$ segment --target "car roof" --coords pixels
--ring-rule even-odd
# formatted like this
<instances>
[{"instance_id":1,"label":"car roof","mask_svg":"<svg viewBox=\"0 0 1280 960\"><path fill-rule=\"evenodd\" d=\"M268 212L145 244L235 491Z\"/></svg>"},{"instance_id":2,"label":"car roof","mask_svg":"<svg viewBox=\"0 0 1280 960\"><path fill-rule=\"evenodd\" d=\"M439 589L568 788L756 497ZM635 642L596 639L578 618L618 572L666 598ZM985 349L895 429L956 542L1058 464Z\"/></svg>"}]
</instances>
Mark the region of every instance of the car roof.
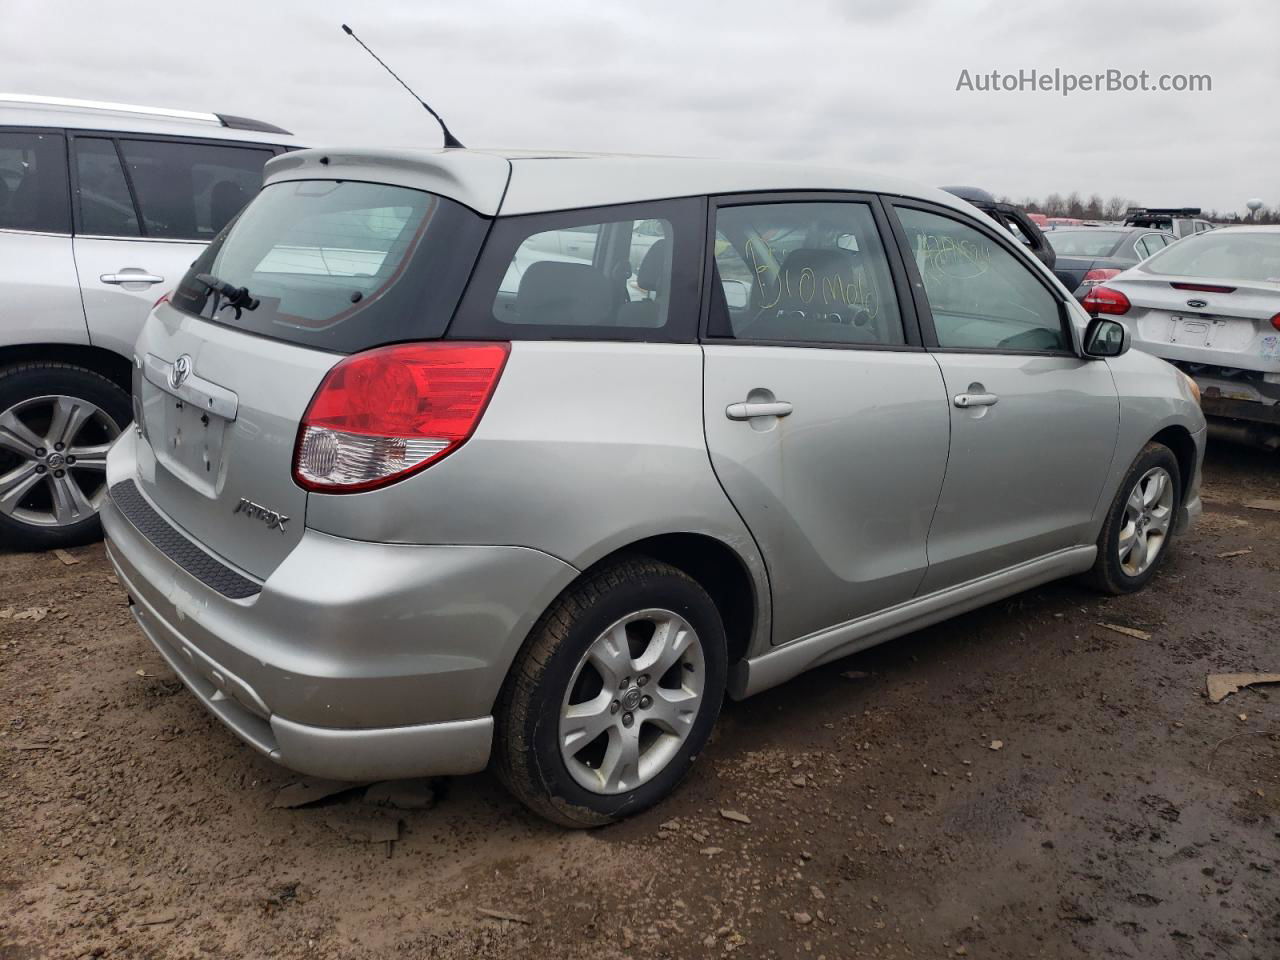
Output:
<instances>
[{"instance_id":1,"label":"car roof","mask_svg":"<svg viewBox=\"0 0 1280 960\"><path fill-rule=\"evenodd\" d=\"M123 133L157 134L290 145L292 134L288 131L263 121L223 114L138 105L19 94L0 93L0 126L98 130Z\"/></svg>"},{"instance_id":2,"label":"car roof","mask_svg":"<svg viewBox=\"0 0 1280 960\"><path fill-rule=\"evenodd\" d=\"M693 196L753 192L808 191L861 191L918 198L973 214L975 208L950 193L895 178L838 168L766 162L553 151L446 149L399 150L334 148L295 151L275 158L266 166L265 183L302 179L350 179L395 184L442 194L486 215L515 215Z\"/></svg>"}]
</instances>

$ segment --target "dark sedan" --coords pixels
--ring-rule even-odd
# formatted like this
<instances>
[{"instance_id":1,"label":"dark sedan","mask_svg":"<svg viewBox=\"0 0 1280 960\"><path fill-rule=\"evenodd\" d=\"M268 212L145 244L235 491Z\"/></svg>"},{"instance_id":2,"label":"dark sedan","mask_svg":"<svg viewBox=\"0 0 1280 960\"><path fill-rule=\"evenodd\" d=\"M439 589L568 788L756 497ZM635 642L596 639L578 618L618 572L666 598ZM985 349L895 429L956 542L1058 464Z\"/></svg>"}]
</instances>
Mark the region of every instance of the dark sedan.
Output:
<instances>
[{"instance_id":1,"label":"dark sedan","mask_svg":"<svg viewBox=\"0 0 1280 960\"><path fill-rule=\"evenodd\" d=\"M1108 227L1056 228L1046 232L1045 236L1056 255L1054 272L1062 282L1079 300L1083 300L1091 288L1105 281L1162 249L1176 239L1171 232L1139 227Z\"/></svg>"}]
</instances>

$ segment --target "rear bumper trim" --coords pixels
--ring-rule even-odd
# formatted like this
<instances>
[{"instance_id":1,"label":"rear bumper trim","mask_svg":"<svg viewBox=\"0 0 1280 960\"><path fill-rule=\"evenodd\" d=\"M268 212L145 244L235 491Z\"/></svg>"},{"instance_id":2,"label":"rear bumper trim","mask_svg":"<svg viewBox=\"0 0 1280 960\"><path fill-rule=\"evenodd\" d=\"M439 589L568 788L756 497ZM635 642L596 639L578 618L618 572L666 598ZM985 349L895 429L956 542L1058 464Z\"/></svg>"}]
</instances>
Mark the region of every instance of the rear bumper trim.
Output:
<instances>
[{"instance_id":1,"label":"rear bumper trim","mask_svg":"<svg viewBox=\"0 0 1280 960\"><path fill-rule=\"evenodd\" d=\"M119 578L135 601L130 609L140 629L196 698L244 742L276 762L305 775L351 781L394 779L419 776L460 775L479 772L488 765L494 726L493 717L379 728L330 728L298 723L271 713L252 687L186 641L134 590L126 572L108 543L108 553Z\"/></svg>"},{"instance_id":2,"label":"rear bumper trim","mask_svg":"<svg viewBox=\"0 0 1280 960\"><path fill-rule=\"evenodd\" d=\"M261 593L261 585L232 569L199 547L160 515L144 496L131 478L112 485L109 491L110 498L121 514L157 549L182 570L208 587L231 599L243 600Z\"/></svg>"}]
</instances>

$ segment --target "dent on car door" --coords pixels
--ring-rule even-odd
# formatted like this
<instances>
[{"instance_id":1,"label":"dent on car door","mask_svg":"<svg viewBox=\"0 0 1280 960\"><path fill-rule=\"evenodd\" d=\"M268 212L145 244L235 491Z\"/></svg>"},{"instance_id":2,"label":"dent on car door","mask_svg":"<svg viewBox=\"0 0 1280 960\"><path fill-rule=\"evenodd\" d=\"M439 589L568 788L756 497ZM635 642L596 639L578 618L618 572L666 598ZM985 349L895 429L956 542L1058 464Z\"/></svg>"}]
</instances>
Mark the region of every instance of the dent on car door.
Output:
<instances>
[{"instance_id":1,"label":"dent on car door","mask_svg":"<svg viewBox=\"0 0 1280 960\"><path fill-rule=\"evenodd\" d=\"M760 546L768 570L773 599L774 643L786 642L909 599L926 572L926 536L945 468L948 439L946 404L938 367L919 345L908 300L900 300L882 239L883 214L873 200L769 202L724 201L714 210L713 273L705 349L705 434L715 473Z\"/></svg>"},{"instance_id":2,"label":"dent on car door","mask_svg":"<svg viewBox=\"0 0 1280 960\"><path fill-rule=\"evenodd\" d=\"M1115 450L1119 417L1118 395L1107 364L1079 357L1066 305L1030 262L993 234L949 211L895 204L902 245L916 284L922 325L945 382L951 418L951 445L945 479L928 539L929 570L920 588L923 594L1093 541L1093 515Z\"/></svg>"},{"instance_id":3,"label":"dent on car door","mask_svg":"<svg viewBox=\"0 0 1280 960\"><path fill-rule=\"evenodd\" d=\"M273 150L256 146L77 134L72 141L72 166L76 214L75 254L91 341L128 357L148 310L160 295L174 288L208 241L255 195L261 184L262 169Z\"/></svg>"}]
</instances>

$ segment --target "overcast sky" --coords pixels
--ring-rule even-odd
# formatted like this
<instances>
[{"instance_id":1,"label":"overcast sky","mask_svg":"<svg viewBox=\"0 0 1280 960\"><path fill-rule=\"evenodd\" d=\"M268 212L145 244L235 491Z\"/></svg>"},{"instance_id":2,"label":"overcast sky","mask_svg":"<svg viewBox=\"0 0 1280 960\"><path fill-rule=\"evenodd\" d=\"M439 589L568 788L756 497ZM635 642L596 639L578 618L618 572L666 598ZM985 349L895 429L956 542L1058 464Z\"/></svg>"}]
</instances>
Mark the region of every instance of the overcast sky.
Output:
<instances>
[{"instance_id":1,"label":"overcast sky","mask_svg":"<svg viewBox=\"0 0 1280 960\"><path fill-rule=\"evenodd\" d=\"M642 0L426 1L231 0L103 3L77 0L2 0L0 90L231 112L291 128L305 144L439 145L441 136L429 118L338 27L344 20L446 118L455 134L469 146L552 148L811 161L892 173L922 182L975 184L1017 198L1067 192L1118 194L1152 205L1192 205L1237 211L1250 196L1280 205L1280 5L1274 0L1088 0L969 2L958 0ZM1056 68L1081 73L1117 69L1211 74L1211 93L975 93L955 90L963 68L972 73Z\"/></svg>"}]
</instances>

